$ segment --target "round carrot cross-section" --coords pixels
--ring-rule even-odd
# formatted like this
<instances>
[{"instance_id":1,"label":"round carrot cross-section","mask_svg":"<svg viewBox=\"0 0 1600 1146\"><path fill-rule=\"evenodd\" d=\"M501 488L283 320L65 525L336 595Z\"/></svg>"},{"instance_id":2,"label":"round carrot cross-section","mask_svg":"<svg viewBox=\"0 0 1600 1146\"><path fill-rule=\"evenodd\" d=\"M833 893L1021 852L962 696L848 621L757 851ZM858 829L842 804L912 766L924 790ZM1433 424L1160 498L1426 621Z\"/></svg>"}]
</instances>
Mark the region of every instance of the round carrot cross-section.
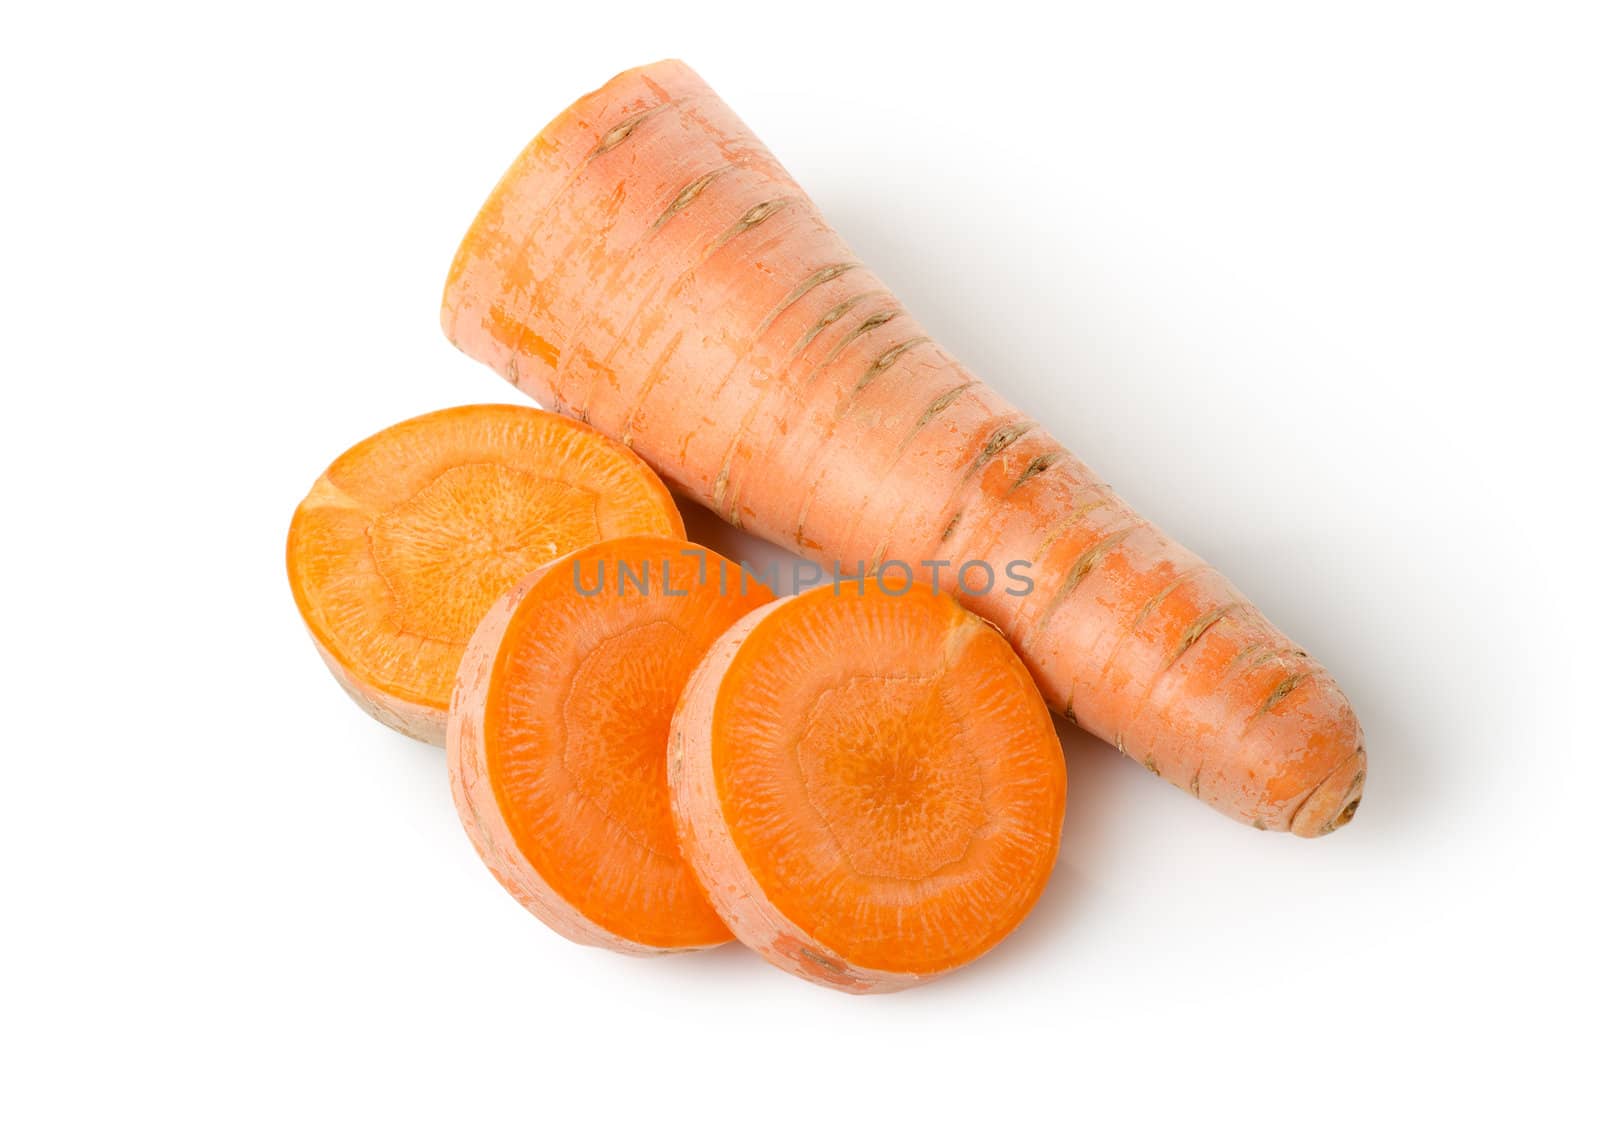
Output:
<instances>
[{"instance_id":1,"label":"round carrot cross-section","mask_svg":"<svg viewBox=\"0 0 1600 1146\"><path fill-rule=\"evenodd\" d=\"M489 606L523 575L569 552L604 538L641 534L684 536L680 515L661 480L631 451L572 419L519 405L475 405L442 410L394 425L344 452L317 481L295 512L288 536L287 567L295 601L321 655L345 690L374 718L418 739L442 745L450 696L462 651Z\"/></svg>"},{"instance_id":2,"label":"round carrot cross-section","mask_svg":"<svg viewBox=\"0 0 1600 1146\"><path fill-rule=\"evenodd\" d=\"M769 590L720 556L681 539L639 537L599 541L526 577L492 607L467 646L450 712L447 747L455 806L479 854L503 886L534 915L571 940L631 954L654 954L711 946L730 937L680 852L670 811L666 773L670 721L683 686L712 642L740 617L773 599Z\"/></svg>"},{"instance_id":3,"label":"round carrot cross-section","mask_svg":"<svg viewBox=\"0 0 1600 1146\"><path fill-rule=\"evenodd\" d=\"M979 957L1014 929L1036 902L1058 853L1067 779L1060 742L1040 693L1003 635L950 598L918 584L887 588L870 580L864 585L824 586L755 610L720 637L692 677L674 715L668 780L679 841L709 897L735 935L773 964L810 981L850 992L890 991L916 985Z\"/></svg>"}]
</instances>

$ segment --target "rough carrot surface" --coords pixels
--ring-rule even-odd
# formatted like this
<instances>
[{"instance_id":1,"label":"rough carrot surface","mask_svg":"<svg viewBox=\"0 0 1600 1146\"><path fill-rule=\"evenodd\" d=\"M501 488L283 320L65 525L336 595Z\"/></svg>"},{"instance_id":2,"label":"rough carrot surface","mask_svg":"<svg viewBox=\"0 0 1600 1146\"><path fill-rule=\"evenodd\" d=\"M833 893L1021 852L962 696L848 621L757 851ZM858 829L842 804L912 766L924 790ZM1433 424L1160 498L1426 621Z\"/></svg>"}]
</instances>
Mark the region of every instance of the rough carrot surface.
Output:
<instances>
[{"instance_id":1,"label":"rough carrot surface","mask_svg":"<svg viewBox=\"0 0 1600 1146\"><path fill-rule=\"evenodd\" d=\"M463 660L449 718L447 746L456 809L479 854L502 885L533 914L570 940L631 954L655 954L711 946L730 938L680 852L669 808L666 776L669 723L682 687L713 640L746 613L772 600L771 592L714 553L676 538L633 537L599 542L529 575L494 605L474 635Z\"/></svg>"},{"instance_id":2,"label":"rough carrot surface","mask_svg":"<svg viewBox=\"0 0 1600 1146\"><path fill-rule=\"evenodd\" d=\"M1060 841L1067 778L1059 739L1039 691L1001 633L943 595L917 584L891 594L869 580L864 588L824 586L755 611L720 638L688 684L673 720L670 781L679 840L717 909L739 939L785 971L851 993L912 987L972 960L1004 938L1032 908L1054 864Z\"/></svg>"},{"instance_id":3,"label":"rough carrot surface","mask_svg":"<svg viewBox=\"0 0 1600 1146\"><path fill-rule=\"evenodd\" d=\"M443 744L448 705L462 651L488 606L523 575L565 553L602 538L644 533L683 535L682 519L662 482L631 451L572 419L527 407L484 404L443 410L397 424L345 451L319 479L294 513L287 544L287 570L297 606L323 659L352 698L379 721L424 741Z\"/></svg>"},{"instance_id":4,"label":"rough carrot surface","mask_svg":"<svg viewBox=\"0 0 1600 1146\"><path fill-rule=\"evenodd\" d=\"M622 74L557 117L524 151L496 188L459 248L445 289L442 323L453 342L547 405L568 412L632 446L668 480L736 524L801 553L858 568L947 561L946 578L966 561L1000 570L1027 561L1031 593L963 592L962 601L1006 633L1054 708L1224 814L1260 828L1317 836L1346 823L1358 805L1366 772L1361 726L1329 672L1269 623L1223 576L1138 515L1033 419L1010 405L939 346L823 220L813 203L734 113L684 64L670 60Z\"/></svg>"}]
</instances>

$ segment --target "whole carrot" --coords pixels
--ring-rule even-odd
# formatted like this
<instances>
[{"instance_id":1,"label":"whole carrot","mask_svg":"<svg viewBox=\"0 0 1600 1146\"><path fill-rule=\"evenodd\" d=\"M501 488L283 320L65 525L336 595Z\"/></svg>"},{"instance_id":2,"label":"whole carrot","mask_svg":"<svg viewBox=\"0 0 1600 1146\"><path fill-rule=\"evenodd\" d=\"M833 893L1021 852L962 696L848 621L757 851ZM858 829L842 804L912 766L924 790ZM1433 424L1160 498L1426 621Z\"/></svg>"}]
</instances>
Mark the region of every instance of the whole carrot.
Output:
<instances>
[{"instance_id":1,"label":"whole carrot","mask_svg":"<svg viewBox=\"0 0 1600 1146\"><path fill-rule=\"evenodd\" d=\"M1216 571L1139 516L1045 430L964 369L934 341L823 220L814 204L730 109L684 63L670 60L624 73L576 103L538 134L498 185L458 250L444 294L442 322L451 341L538 399L628 443L675 485L738 525L804 554L843 562L846 573L903 562L925 578L943 571L945 587L1007 634L1053 708L1224 813L1259 828L1318 836L1347 823L1359 803L1366 772L1361 729L1348 701L1324 668L1276 629Z\"/></svg>"}]
</instances>

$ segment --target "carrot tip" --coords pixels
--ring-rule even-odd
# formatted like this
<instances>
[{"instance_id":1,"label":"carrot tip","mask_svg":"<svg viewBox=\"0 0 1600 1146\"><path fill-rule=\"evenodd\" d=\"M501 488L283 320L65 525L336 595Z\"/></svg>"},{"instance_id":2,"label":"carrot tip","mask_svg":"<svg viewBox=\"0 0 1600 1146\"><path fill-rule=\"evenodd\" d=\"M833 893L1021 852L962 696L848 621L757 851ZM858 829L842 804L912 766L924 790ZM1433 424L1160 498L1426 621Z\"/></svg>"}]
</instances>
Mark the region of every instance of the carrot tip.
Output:
<instances>
[{"instance_id":1,"label":"carrot tip","mask_svg":"<svg viewBox=\"0 0 1600 1146\"><path fill-rule=\"evenodd\" d=\"M1316 788L1293 817L1289 828L1295 835L1312 838L1328 835L1347 824L1353 819L1362 801L1366 776L1366 751L1363 747L1358 749Z\"/></svg>"}]
</instances>

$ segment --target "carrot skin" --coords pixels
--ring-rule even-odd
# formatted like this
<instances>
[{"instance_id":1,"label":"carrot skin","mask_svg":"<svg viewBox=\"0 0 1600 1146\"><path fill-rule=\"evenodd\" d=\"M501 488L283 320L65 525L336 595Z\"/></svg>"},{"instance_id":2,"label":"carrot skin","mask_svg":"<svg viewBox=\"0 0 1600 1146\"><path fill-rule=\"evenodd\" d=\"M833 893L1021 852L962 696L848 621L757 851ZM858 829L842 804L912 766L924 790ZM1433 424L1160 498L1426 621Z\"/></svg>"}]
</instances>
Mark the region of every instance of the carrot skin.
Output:
<instances>
[{"instance_id":1,"label":"carrot skin","mask_svg":"<svg viewBox=\"0 0 1600 1146\"><path fill-rule=\"evenodd\" d=\"M313 634L312 638L315 649L341 688L359 708L380 723L415 740L442 747L446 740L443 715L436 709L377 691L362 681L345 665Z\"/></svg>"},{"instance_id":2,"label":"carrot skin","mask_svg":"<svg viewBox=\"0 0 1600 1146\"><path fill-rule=\"evenodd\" d=\"M982 562L997 572L1025 560L1034 589L1025 595L961 593L961 602L1005 631L1053 708L1230 817L1259 828L1316 837L1344 824L1359 803L1367 770L1360 723L1330 673L1268 622L1222 575L1138 515L1044 429L978 379L938 345L825 222L812 202L729 108L684 64L669 60L621 74L559 115L527 148L495 189L458 251L445 291L441 322L453 342L546 405L568 412L632 446L673 485L742 527L810 558L876 567L886 560Z\"/></svg>"}]
</instances>

